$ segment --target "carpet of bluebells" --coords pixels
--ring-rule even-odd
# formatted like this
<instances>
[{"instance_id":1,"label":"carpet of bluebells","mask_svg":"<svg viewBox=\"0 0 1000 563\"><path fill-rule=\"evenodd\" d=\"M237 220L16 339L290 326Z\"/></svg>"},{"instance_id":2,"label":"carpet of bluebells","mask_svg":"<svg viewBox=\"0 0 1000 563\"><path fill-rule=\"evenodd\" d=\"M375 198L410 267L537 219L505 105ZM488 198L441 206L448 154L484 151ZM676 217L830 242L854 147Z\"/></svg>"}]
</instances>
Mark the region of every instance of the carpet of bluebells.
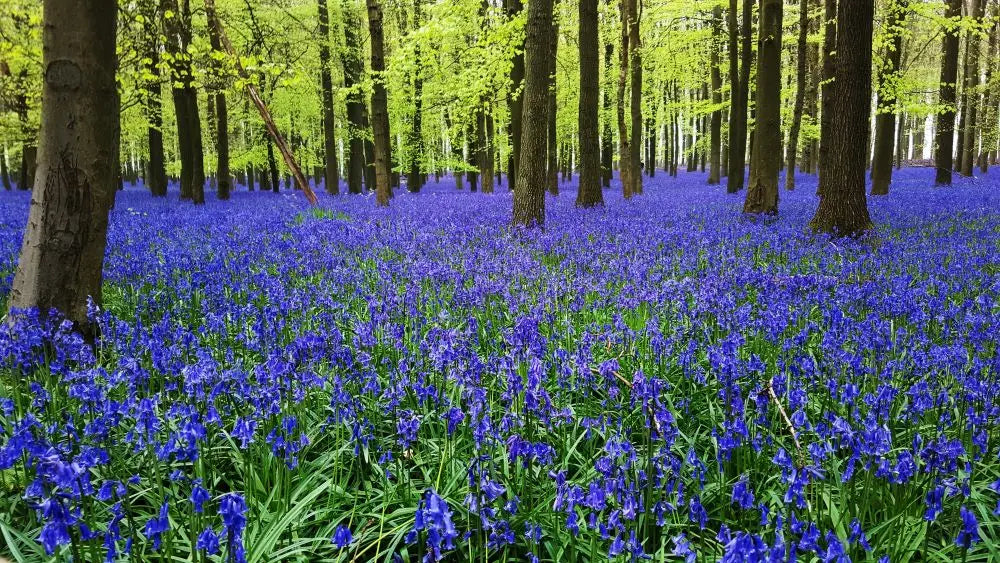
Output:
<instances>
[{"instance_id":1,"label":"carpet of bluebells","mask_svg":"<svg viewBox=\"0 0 1000 563\"><path fill-rule=\"evenodd\" d=\"M118 195L109 236L99 345L92 350L58 322L24 318L0 329L0 555L16 561L561 561L630 560L821 561L1000 560L1000 377L1000 169L945 189L931 188L932 168L899 171L891 196L869 201L878 234L864 240L834 240L806 232L816 205L814 177L801 176L798 191L782 194L780 217L765 222L741 217L742 198L705 185L703 173L646 179L646 194L628 202L609 189L605 209L576 210L572 182L549 200L545 232L510 230L511 195L458 192L447 177L415 196L400 190L388 210L376 209L372 196L322 197L319 209L309 209L300 193L235 193L233 200L197 207L130 187ZM29 200L26 192L0 193L0 305L9 289Z\"/></svg>"}]
</instances>

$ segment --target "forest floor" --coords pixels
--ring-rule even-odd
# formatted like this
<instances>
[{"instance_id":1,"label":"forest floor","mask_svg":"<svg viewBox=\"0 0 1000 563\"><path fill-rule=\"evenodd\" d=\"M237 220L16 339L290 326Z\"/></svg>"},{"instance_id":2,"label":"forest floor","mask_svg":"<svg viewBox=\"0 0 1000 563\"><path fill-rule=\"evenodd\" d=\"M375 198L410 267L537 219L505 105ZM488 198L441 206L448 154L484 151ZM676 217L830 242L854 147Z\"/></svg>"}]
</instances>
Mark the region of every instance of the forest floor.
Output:
<instances>
[{"instance_id":1,"label":"forest floor","mask_svg":"<svg viewBox=\"0 0 1000 563\"><path fill-rule=\"evenodd\" d=\"M560 183L560 196L547 198L545 231L521 232L509 228L512 200L505 185L490 195L457 190L449 177L415 194L398 189L389 209L376 209L373 196L320 197L320 207L310 209L301 193L235 193L231 201L192 206L176 196L153 200L140 186L119 192L109 231L101 341L97 355L55 325L4 325L0 343L0 555L17 561L118 559L151 560L154 552L186 560L196 550L219 561L229 553L252 562L401 559L594 561L610 556L783 558L793 551L803 558L1000 560L1000 518L996 514L1000 474L1000 170L933 189L933 168L897 170L890 196L868 199L876 232L860 241L813 236L806 227L817 205L815 176L800 175L795 192L782 191L778 218L760 222L740 215L744 194L728 195L699 172L644 178L645 194L625 202L617 188L605 190L605 208L577 210L575 182ZM26 192L0 193L0 303L8 292L30 198Z\"/></svg>"}]
</instances>

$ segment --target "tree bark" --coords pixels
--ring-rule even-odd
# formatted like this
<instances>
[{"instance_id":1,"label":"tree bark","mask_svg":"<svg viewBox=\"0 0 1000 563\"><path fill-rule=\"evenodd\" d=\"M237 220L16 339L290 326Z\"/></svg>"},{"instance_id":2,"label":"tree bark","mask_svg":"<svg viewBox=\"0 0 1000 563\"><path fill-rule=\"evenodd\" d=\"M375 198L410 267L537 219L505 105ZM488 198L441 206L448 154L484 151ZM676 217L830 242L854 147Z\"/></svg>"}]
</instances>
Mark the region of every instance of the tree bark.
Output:
<instances>
[{"instance_id":1,"label":"tree bark","mask_svg":"<svg viewBox=\"0 0 1000 563\"><path fill-rule=\"evenodd\" d=\"M418 193L424 184L424 176L421 170L424 150L422 124L422 94L423 84L419 45L415 45L414 52L413 89L414 106L412 123L412 127L409 133L409 167L407 175L407 190L413 193ZM419 29L422 24L421 0L414 0L414 28Z\"/></svg>"},{"instance_id":2,"label":"tree bark","mask_svg":"<svg viewBox=\"0 0 1000 563\"><path fill-rule=\"evenodd\" d=\"M219 85L214 95L215 107L216 131L215 138L217 158L216 176L217 180L217 197L221 200L229 200L232 183L230 171L229 151L228 114L227 102L223 84ZM221 25L214 7L214 2L206 4L211 48L218 53L223 52L220 36ZM225 80L220 75L219 80ZM209 93L210 99L214 94Z\"/></svg>"},{"instance_id":3,"label":"tree bark","mask_svg":"<svg viewBox=\"0 0 1000 563\"><path fill-rule=\"evenodd\" d=\"M903 43L904 26L908 0L894 0L888 3L885 33L890 36L885 56L884 67L880 69L878 81L879 86L874 141L874 154L872 162L872 195L888 195L892 174L893 154L896 132L896 114L898 79Z\"/></svg>"},{"instance_id":4,"label":"tree bark","mask_svg":"<svg viewBox=\"0 0 1000 563\"><path fill-rule=\"evenodd\" d=\"M720 62L719 44L721 40L722 28L722 5L713 6L712 20L711 67L711 98L714 108L711 114L710 135L710 168L707 183L712 186L720 183L721 169L721 147L722 95L721 91L722 85Z\"/></svg>"},{"instance_id":5,"label":"tree bark","mask_svg":"<svg viewBox=\"0 0 1000 563\"><path fill-rule=\"evenodd\" d=\"M52 308L59 310L90 340L95 333L88 317L88 297L100 306L102 275L109 211L113 201L119 122L119 99L115 82L117 5L113 0L46 0L43 10L43 83L40 163L19 260L10 295L11 311L37 307L44 316Z\"/></svg>"},{"instance_id":6,"label":"tree bark","mask_svg":"<svg viewBox=\"0 0 1000 563\"><path fill-rule=\"evenodd\" d=\"M788 142L786 147L787 155L785 170L785 189L790 191L795 189L795 177L799 140L799 136L806 95L809 19L809 7L808 0L799 0L799 25L796 49L796 94L794 103L792 120L789 131Z\"/></svg>"},{"instance_id":7,"label":"tree bark","mask_svg":"<svg viewBox=\"0 0 1000 563\"><path fill-rule=\"evenodd\" d=\"M368 126L364 97L357 87L361 82L364 65L361 56L361 41L357 31L362 26L358 13L351 3L344 3L344 24L345 46L342 56L342 64L344 71L344 85L348 92L347 99L347 118L349 131L347 172L348 194L359 194L363 193L363 181L370 189L373 183L365 178L368 159L365 139Z\"/></svg>"},{"instance_id":8,"label":"tree bark","mask_svg":"<svg viewBox=\"0 0 1000 563\"><path fill-rule=\"evenodd\" d=\"M339 194L339 178L337 162L335 130L335 122L332 73L330 66L331 62L329 28L329 12L326 0L317 0L319 31L319 50L321 82L323 141L323 154L324 186L327 193L335 195Z\"/></svg>"},{"instance_id":9,"label":"tree bark","mask_svg":"<svg viewBox=\"0 0 1000 563\"><path fill-rule=\"evenodd\" d=\"M951 185L952 177L955 118L956 86L958 66L959 42L959 27L945 29L942 45L942 60L939 93L939 103L944 109L937 114L935 140L935 185ZM961 14L962 0L946 0L947 6L945 16L949 18L958 18Z\"/></svg>"},{"instance_id":10,"label":"tree bark","mask_svg":"<svg viewBox=\"0 0 1000 563\"><path fill-rule=\"evenodd\" d=\"M629 16L629 30L630 86L631 90L630 111L631 123L629 148L631 152L630 170L629 179L631 186L627 193L631 195L643 193L640 152L642 132L642 64L640 52L640 14L638 10L638 4L636 0L626 0L630 3Z\"/></svg>"},{"instance_id":11,"label":"tree bark","mask_svg":"<svg viewBox=\"0 0 1000 563\"><path fill-rule=\"evenodd\" d=\"M604 61L605 77L605 82L602 94L604 114L601 143L601 181L604 188L609 188L613 175L613 135L611 123L607 116L610 115L611 103L611 83L614 49L613 43L608 42L605 46L605 57Z\"/></svg>"},{"instance_id":12,"label":"tree bark","mask_svg":"<svg viewBox=\"0 0 1000 563\"><path fill-rule=\"evenodd\" d=\"M727 193L736 193L743 189L746 164L747 127L747 109L749 97L749 81L752 59L752 14L753 0L744 0L742 8L742 30L738 39L736 14L737 4L736 0L730 0L729 11L729 43L731 94L732 101L730 114L729 161L727 183ZM737 43L741 43L741 52L737 60Z\"/></svg>"},{"instance_id":13,"label":"tree bark","mask_svg":"<svg viewBox=\"0 0 1000 563\"><path fill-rule=\"evenodd\" d=\"M874 14L874 0L840 0L837 12L837 36L836 47L837 59L835 67L831 109L837 117L837 126L828 130L828 162L825 174L819 179L822 183L819 207L810 224L814 231L834 234L838 236L856 236L872 228L867 206L865 192L865 163L868 159L865 140L869 138L871 103L871 81L872 57L871 50Z\"/></svg>"},{"instance_id":14,"label":"tree bark","mask_svg":"<svg viewBox=\"0 0 1000 563\"><path fill-rule=\"evenodd\" d=\"M149 158L147 171L143 181L153 196L162 197L167 195L167 184L162 127L161 77L159 65L160 61L158 40L159 34L156 24L156 8L152 0L141 4L146 23L145 28L146 33L145 42L147 63L144 67L150 78L145 83L146 93L143 97L144 108L148 123L147 136Z\"/></svg>"},{"instance_id":15,"label":"tree bark","mask_svg":"<svg viewBox=\"0 0 1000 563\"><path fill-rule=\"evenodd\" d=\"M620 0L621 36L619 59L619 71L617 89L617 120L619 140L619 175L625 199L632 197L631 188L631 151L630 144L631 140L625 119L626 95L626 89L630 59L629 36L629 23L634 0Z\"/></svg>"},{"instance_id":16,"label":"tree bark","mask_svg":"<svg viewBox=\"0 0 1000 563\"><path fill-rule=\"evenodd\" d=\"M547 99L549 62L548 57L552 32L553 0L534 0L529 4L525 34L525 74L523 98L521 153L518 168L518 179L514 189L513 208L513 224L527 227L540 227L544 224L545 210L546 161L542 156L546 151Z\"/></svg>"},{"instance_id":17,"label":"tree bark","mask_svg":"<svg viewBox=\"0 0 1000 563\"><path fill-rule=\"evenodd\" d=\"M185 2L183 10L179 9L177 0L163 0L161 5L167 39L166 43L167 51L171 56L173 78L172 95L175 107L181 162L181 199L189 199L196 204L204 204L204 193L205 175L201 125L190 55L188 49L191 42L191 22L189 4Z\"/></svg>"},{"instance_id":18,"label":"tree bark","mask_svg":"<svg viewBox=\"0 0 1000 563\"><path fill-rule=\"evenodd\" d=\"M510 90L508 98L508 103L510 114L512 145L512 155L508 177L509 188L514 190L519 176L519 168L521 151L522 137L523 94L521 88L525 73L525 59L523 51L523 41L513 58L510 74ZM521 0L505 0L505 5L508 17L512 19L516 18L524 8Z\"/></svg>"},{"instance_id":19,"label":"tree bark","mask_svg":"<svg viewBox=\"0 0 1000 563\"><path fill-rule=\"evenodd\" d=\"M743 209L744 213L765 214L776 214L778 210L778 185L782 154L780 121L781 99L781 51L783 4L782 0L762 0L759 28L758 61L756 95L756 116L754 132L755 136L750 169L750 181Z\"/></svg>"},{"instance_id":20,"label":"tree bark","mask_svg":"<svg viewBox=\"0 0 1000 563\"><path fill-rule=\"evenodd\" d=\"M580 68L580 76L578 118L580 162L579 161L580 175L576 205L582 207L590 207L603 204L603 196L601 186L601 159L598 131L599 61L598 0L579 0L579 37L578 41Z\"/></svg>"},{"instance_id":21,"label":"tree bark","mask_svg":"<svg viewBox=\"0 0 1000 563\"><path fill-rule=\"evenodd\" d=\"M992 24L989 30L989 43L986 67L984 90L984 102L985 106L983 117L982 151L979 157L980 170L982 174L987 174L991 159L995 164L995 158L999 134L997 116L1000 103L1000 89L996 88L993 84L1000 54L1000 4L994 3L991 12L991 18Z\"/></svg>"},{"instance_id":22,"label":"tree bark","mask_svg":"<svg viewBox=\"0 0 1000 563\"><path fill-rule=\"evenodd\" d=\"M547 122L547 187L549 194L558 195L558 161L556 117L556 60L558 49L559 27L555 22L552 27L552 34L550 39L549 66L549 83L546 114Z\"/></svg>"},{"instance_id":23,"label":"tree bark","mask_svg":"<svg viewBox=\"0 0 1000 563\"><path fill-rule=\"evenodd\" d=\"M380 0L366 0L368 14L371 45L371 71L373 76L372 111L372 120L374 151L376 198L377 206L387 206L392 196L391 179L391 142L386 91L384 77L385 66L384 59L383 14Z\"/></svg>"},{"instance_id":24,"label":"tree bark","mask_svg":"<svg viewBox=\"0 0 1000 563\"><path fill-rule=\"evenodd\" d=\"M967 48L968 60L965 75L964 99L967 103L964 107L967 114L966 125L964 132L964 143L961 165L961 173L965 176L972 176L978 149L979 132L978 127L979 88L980 66L979 62L980 54L980 33L973 33L968 36ZM985 0L970 0L970 11L977 25L981 24L985 13Z\"/></svg>"},{"instance_id":25,"label":"tree bark","mask_svg":"<svg viewBox=\"0 0 1000 563\"><path fill-rule=\"evenodd\" d=\"M7 191L13 190L7 160L8 157L6 144L4 144L2 150L0 153L0 179L2 179L3 188Z\"/></svg>"}]
</instances>

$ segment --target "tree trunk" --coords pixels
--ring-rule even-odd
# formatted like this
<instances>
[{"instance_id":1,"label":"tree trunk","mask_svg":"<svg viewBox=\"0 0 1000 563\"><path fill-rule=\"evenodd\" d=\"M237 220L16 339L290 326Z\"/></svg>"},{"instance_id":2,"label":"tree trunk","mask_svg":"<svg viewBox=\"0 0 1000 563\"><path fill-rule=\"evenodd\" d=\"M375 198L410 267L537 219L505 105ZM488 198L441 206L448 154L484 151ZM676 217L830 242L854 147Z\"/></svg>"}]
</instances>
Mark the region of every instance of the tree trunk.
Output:
<instances>
[{"instance_id":1,"label":"tree trunk","mask_svg":"<svg viewBox=\"0 0 1000 563\"><path fill-rule=\"evenodd\" d=\"M736 116L731 116L730 123L731 131L735 131L735 136L730 136L730 162L727 189L728 193L735 193L743 189L746 164L748 130L747 130L751 64L752 64L752 43L753 27L752 22L753 0L743 0L742 12L741 48L738 80L739 85L734 92L739 96L734 96L737 111L731 112ZM730 1L730 22L735 30L735 2ZM733 50L733 31L730 38L731 43L730 50L731 57L735 57Z\"/></svg>"},{"instance_id":2,"label":"tree trunk","mask_svg":"<svg viewBox=\"0 0 1000 563\"><path fill-rule=\"evenodd\" d=\"M613 135L611 123L607 117L610 113L611 105L611 82L614 48L613 43L608 42L605 46L605 57L604 61L605 77L605 82L602 94L604 114L601 143L601 181L604 188L609 188L613 175Z\"/></svg>"},{"instance_id":3,"label":"tree trunk","mask_svg":"<svg viewBox=\"0 0 1000 563\"><path fill-rule=\"evenodd\" d=\"M368 14L371 45L371 71L373 76L372 111L372 121L374 152L376 195L376 201L378 206L387 206L392 195L391 183L391 142L386 90L384 76L385 66L384 62L383 15L380 0L366 0Z\"/></svg>"},{"instance_id":4,"label":"tree trunk","mask_svg":"<svg viewBox=\"0 0 1000 563\"><path fill-rule=\"evenodd\" d=\"M205 177L201 125L192 69L191 56L188 51L191 40L191 22L189 4L185 3L185 8L182 12L178 7L177 0L163 0L162 5L167 51L171 56L173 83L172 89L180 148L181 166L181 199L190 199L196 204L204 203L204 189ZM166 17L167 11L171 12L171 17Z\"/></svg>"},{"instance_id":5,"label":"tree trunk","mask_svg":"<svg viewBox=\"0 0 1000 563\"><path fill-rule=\"evenodd\" d=\"M339 180L336 149L335 126L332 73L330 66L331 62L329 28L329 12L326 0L317 0L319 31L319 49L321 84L323 136L324 186L327 193L335 195L339 194Z\"/></svg>"},{"instance_id":6,"label":"tree trunk","mask_svg":"<svg viewBox=\"0 0 1000 563\"><path fill-rule=\"evenodd\" d=\"M968 38L967 50L968 56L968 64L966 68L964 90L967 94L962 97L966 102L965 111L968 115L964 132L965 141L961 165L961 173L965 176L972 176L978 149L979 132L978 127L979 86L980 68L980 33L973 33ZM970 0L970 11L977 25L981 24L984 16L985 8L985 0Z\"/></svg>"},{"instance_id":7,"label":"tree trunk","mask_svg":"<svg viewBox=\"0 0 1000 563\"><path fill-rule=\"evenodd\" d=\"M708 185L716 185L720 183L721 169L721 129L722 111L721 107L722 99L722 82L720 66L720 55L718 46L721 40L722 28L722 5L715 5L712 11L712 39L710 60L711 64L711 99L714 107L711 114L709 159L710 163L708 181Z\"/></svg>"},{"instance_id":8,"label":"tree trunk","mask_svg":"<svg viewBox=\"0 0 1000 563\"><path fill-rule=\"evenodd\" d=\"M518 179L514 189L513 214L513 224L528 227L539 227L544 224L545 206L546 159L542 157L546 151L547 107L550 41L551 43L553 9L552 0L534 0L529 4L525 32L525 74L523 98L521 153L518 168Z\"/></svg>"},{"instance_id":9,"label":"tree trunk","mask_svg":"<svg viewBox=\"0 0 1000 563\"><path fill-rule=\"evenodd\" d=\"M217 158L216 176L217 180L217 197L221 200L229 200L232 182L230 173L229 152L228 115L227 101L225 95L224 88L221 84L214 95L216 125L215 139ZM207 7L208 24L211 46L214 52L223 54L220 38L220 24L214 8L214 3L209 3ZM209 93L210 101L213 95Z\"/></svg>"},{"instance_id":10,"label":"tree trunk","mask_svg":"<svg viewBox=\"0 0 1000 563\"><path fill-rule=\"evenodd\" d=\"M144 2L141 7L146 20L146 58L149 62L144 66L149 78L145 83L146 94L142 97L148 122L147 135L149 159L147 172L144 179L145 184L153 196L162 197L167 195L167 182L163 141L162 122L161 82L159 65L160 61L155 8L152 2Z\"/></svg>"},{"instance_id":11,"label":"tree trunk","mask_svg":"<svg viewBox=\"0 0 1000 563\"><path fill-rule=\"evenodd\" d=\"M409 147L407 181L407 189L412 193L418 193L424 184L424 176L421 170L424 151L422 125L422 91L423 87L419 45L415 45L414 50L413 87L414 108L413 112L412 127L409 133L408 143ZM414 28L419 29L422 24L421 0L414 0Z\"/></svg>"},{"instance_id":12,"label":"tree trunk","mask_svg":"<svg viewBox=\"0 0 1000 563\"><path fill-rule=\"evenodd\" d=\"M580 73L578 120L580 155L579 165L580 173L576 205L582 207L590 207L603 204L603 196L601 188L601 158L598 133L599 61L598 0L579 0L579 34L578 45L579 49Z\"/></svg>"},{"instance_id":13,"label":"tree trunk","mask_svg":"<svg viewBox=\"0 0 1000 563\"><path fill-rule=\"evenodd\" d=\"M558 195L558 174L556 112L556 61L559 33L557 24L553 23L550 41L550 51L548 56L549 72L549 81L546 116L547 120L547 177L546 184L548 192L553 195Z\"/></svg>"},{"instance_id":14,"label":"tree trunk","mask_svg":"<svg viewBox=\"0 0 1000 563\"><path fill-rule=\"evenodd\" d=\"M492 113L492 109L488 107L483 111L483 125L482 129L483 135L481 139L480 166L481 187L483 193L494 193L495 170L494 149L493 141L494 137L494 123Z\"/></svg>"},{"instance_id":15,"label":"tree trunk","mask_svg":"<svg viewBox=\"0 0 1000 563\"><path fill-rule=\"evenodd\" d=\"M629 146L631 155L629 180L631 184L628 194L643 194L640 151L642 131L642 64L640 52L640 17L636 0L626 0L630 3L629 16L629 45L631 101L630 99L631 135Z\"/></svg>"},{"instance_id":16,"label":"tree trunk","mask_svg":"<svg viewBox=\"0 0 1000 563\"><path fill-rule=\"evenodd\" d=\"M808 0L799 0L799 25L796 49L796 93L793 110L793 115L786 148L787 154L785 169L785 189L790 191L795 189L795 181L796 163L798 152L799 136L806 95L809 18L809 9Z\"/></svg>"},{"instance_id":17,"label":"tree trunk","mask_svg":"<svg viewBox=\"0 0 1000 563\"><path fill-rule=\"evenodd\" d=\"M991 12L991 24L988 37L989 41L984 88L984 109L982 129L982 151L979 158L981 174L986 174L991 160L995 162L995 158L999 134L997 116L1000 103L1000 90L993 84L1000 54L1000 4L994 3Z\"/></svg>"},{"instance_id":18,"label":"tree trunk","mask_svg":"<svg viewBox=\"0 0 1000 563\"><path fill-rule=\"evenodd\" d=\"M896 128L897 98L896 94L903 42L903 37L907 4L907 0L895 0L890 2L887 7L886 33L889 37L884 65L880 70L878 80L878 91L877 114L875 120L874 151L872 162L872 195L888 195L891 181Z\"/></svg>"},{"instance_id":19,"label":"tree trunk","mask_svg":"<svg viewBox=\"0 0 1000 563\"><path fill-rule=\"evenodd\" d=\"M781 106L781 48L783 5L782 0L762 0L759 28L758 61L756 95L756 116L754 132L755 136L750 169L750 181L743 209L744 213L767 214L776 214L778 209L778 182L782 156L780 120Z\"/></svg>"},{"instance_id":20,"label":"tree trunk","mask_svg":"<svg viewBox=\"0 0 1000 563\"><path fill-rule=\"evenodd\" d=\"M90 340L95 336L88 317L88 297L100 306L102 275L109 211L113 201L118 149L115 145L119 123L119 99L115 82L117 5L113 0L46 0L43 10L43 80L40 165L9 303L11 311L37 307L44 316L52 308L59 310Z\"/></svg>"},{"instance_id":21,"label":"tree trunk","mask_svg":"<svg viewBox=\"0 0 1000 563\"><path fill-rule=\"evenodd\" d=\"M951 185L952 179L953 157L952 152L956 110L955 105L959 47L959 28L945 30L942 45L942 60L939 90L939 104L945 108L936 115L935 152L934 151L936 172L935 185ZM961 15L962 0L947 0L947 9L945 14L946 18L957 18Z\"/></svg>"},{"instance_id":22,"label":"tree trunk","mask_svg":"<svg viewBox=\"0 0 1000 563\"><path fill-rule=\"evenodd\" d=\"M361 41L358 32L362 25L358 12L354 8L352 3L344 3L344 26L345 48L342 54L342 64L344 71L344 85L348 92L347 98L348 144L348 161L347 172L348 194L359 194L363 192L363 183L370 188L372 184L366 179L368 158L365 139L368 126L364 97L358 86L361 82L364 67L361 55Z\"/></svg>"},{"instance_id":23,"label":"tree trunk","mask_svg":"<svg viewBox=\"0 0 1000 563\"><path fill-rule=\"evenodd\" d=\"M617 119L619 142L619 175L625 199L632 197L631 188L632 184L630 167L631 163L631 150L629 145L631 140L625 119L626 96L626 88L630 58L629 39L629 25L631 8L635 4L634 0L620 0L621 32L621 37L619 57L619 71L617 89Z\"/></svg>"},{"instance_id":24,"label":"tree trunk","mask_svg":"<svg viewBox=\"0 0 1000 563\"><path fill-rule=\"evenodd\" d=\"M6 144L3 145L2 153L0 153L0 180L2 180L3 188L7 191L13 190L7 161L8 157Z\"/></svg>"},{"instance_id":25,"label":"tree trunk","mask_svg":"<svg viewBox=\"0 0 1000 563\"><path fill-rule=\"evenodd\" d=\"M837 36L836 47L837 59L832 90L832 110L837 117L837 126L829 129L827 173L819 179L823 184L818 209L810 224L814 231L834 234L838 236L855 236L872 228L865 197L865 163L868 158L865 148L870 131L872 54L871 50L874 14L874 0L840 0L837 12Z\"/></svg>"},{"instance_id":26,"label":"tree trunk","mask_svg":"<svg viewBox=\"0 0 1000 563\"><path fill-rule=\"evenodd\" d=\"M513 57L510 75L510 92L508 100L510 115L512 146L511 161L508 173L508 182L510 189L514 190L519 175L522 135L523 93L519 91L525 74L525 59L522 44ZM506 11L509 18L514 19L522 12L523 5L521 0L505 0Z\"/></svg>"}]
</instances>

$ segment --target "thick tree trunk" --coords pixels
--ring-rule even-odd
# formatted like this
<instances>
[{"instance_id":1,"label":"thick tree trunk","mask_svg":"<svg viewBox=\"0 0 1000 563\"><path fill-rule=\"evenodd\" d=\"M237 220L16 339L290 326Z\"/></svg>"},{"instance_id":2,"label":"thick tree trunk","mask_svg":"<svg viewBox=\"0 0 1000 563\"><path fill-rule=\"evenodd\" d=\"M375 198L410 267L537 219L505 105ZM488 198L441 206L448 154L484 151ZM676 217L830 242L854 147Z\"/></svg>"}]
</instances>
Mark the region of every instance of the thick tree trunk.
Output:
<instances>
[{"instance_id":1,"label":"thick tree trunk","mask_svg":"<svg viewBox=\"0 0 1000 563\"><path fill-rule=\"evenodd\" d=\"M814 231L834 234L838 236L857 236L872 227L865 196L865 163L868 158L863 140L869 138L871 103L872 38L874 14L874 0L840 0L837 12L837 38L836 47L837 59L832 90L832 110L837 117L837 126L829 129L826 175L821 176L822 187L819 206L810 224Z\"/></svg>"},{"instance_id":2,"label":"thick tree trunk","mask_svg":"<svg viewBox=\"0 0 1000 563\"><path fill-rule=\"evenodd\" d=\"M722 110L720 106L722 102L722 78L721 78L719 45L721 41L722 27L722 8L720 4L713 7L712 20L711 72L711 98L714 108L711 114L710 135L710 168L707 184L712 185L720 184L721 168L721 132Z\"/></svg>"},{"instance_id":3,"label":"thick tree trunk","mask_svg":"<svg viewBox=\"0 0 1000 563\"><path fill-rule=\"evenodd\" d=\"M809 7L808 0L799 0L799 23L796 50L796 94L794 103L792 120L789 131L785 170L785 189L790 191L795 189L795 181L796 163L798 152L799 136L806 95L809 19Z\"/></svg>"},{"instance_id":4,"label":"thick tree trunk","mask_svg":"<svg viewBox=\"0 0 1000 563\"><path fill-rule=\"evenodd\" d=\"M580 157L579 165L580 175L576 205L583 207L590 207L603 204L603 196L601 188L601 158L598 133L599 61L598 0L579 0L579 48L580 76L578 118Z\"/></svg>"},{"instance_id":5,"label":"thick tree trunk","mask_svg":"<svg viewBox=\"0 0 1000 563\"><path fill-rule=\"evenodd\" d=\"M513 58L510 74L510 92L508 100L510 115L512 152L510 166L508 172L508 182L510 189L514 190L519 175L522 135L523 94L520 90L525 73L525 61L522 44L520 49L516 52ZM522 12L523 5L521 0L505 0L505 5L508 18L514 19Z\"/></svg>"},{"instance_id":6,"label":"thick tree trunk","mask_svg":"<svg viewBox=\"0 0 1000 563\"><path fill-rule=\"evenodd\" d=\"M630 3L629 16L629 32L630 84L631 92L630 107L631 127L630 132L631 136L629 147L631 154L629 179L631 186L627 194L643 194L640 151L642 130L642 64L640 52L640 17L636 0L626 0Z\"/></svg>"},{"instance_id":7,"label":"thick tree trunk","mask_svg":"<svg viewBox=\"0 0 1000 563\"><path fill-rule=\"evenodd\" d=\"M181 165L181 199L191 199L195 204L204 203L204 191L205 175L201 125L190 55L188 49L191 42L191 21L189 4L185 3L183 11L179 9L176 0L163 0L161 6L167 40L166 44L172 65L173 83L172 88L180 149ZM168 11L172 13L170 18L165 16Z\"/></svg>"},{"instance_id":8,"label":"thick tree trunk","mask_svg":"<svg viewBox=\"0 0 1000 563\"><path fill-rule=\"evenodd\" d=\"M513 214L513 224L527 227L539 227L544 224L545 206L546 161L542 157L546 149L548 78L549 65L548 56L551 42L553 9L552 0L534 0L529 4L525 32L525 74L523 98L521 153L518 168L518 179L514 189Z\"/></svg>"},{"instance_id":9,"label":"thick tree trunk","mask_svg":"<svg viewBox=\"0 0 1000 563\"><path fill-rule=\"evenodd\" d=\"M342 54L342 64L344 71L344 85L348 92L347 100L348 142L348 157L347 174L348 194L359 194L363 193L363 184L370 188L372 187L371 180L367 178L367 163L370 157L366 153L366 134L368 127L364 97L357 87L361 83L364 66L361 56L361 41L358 32L362 24L358 13L350 2L344 5L344 26L345 48Z\"/></svg>"},{"instance_id":10,"label":"thick tree trunk","mask_svg":"<svg viewBox=\"0 0 1000 563\"><path fill-rule=\"evenodd\" d=\"M377 206L387 206L392 195L391 180L391 144L386 88L383 74L385 70L384 56L383 19L382 7L379 0L366 0L368 14L371 45L371 70L373 75L372 112L372 120L374 151L376 195Z\"/></svg>"},{"instance_id":11,"label":"thick tree trunk","mask_svg":"<svg viewBox=\"0 0 1000 563\"><path fill-rule=\"evenodd\" d=\"M755 134L750 171L750 181L743 209L744 213L765 214L776 214L778 210L778 183L782 156L780 120L781 100L781 48L783 5L782 0L762 0L759 30L756 106Z\"/></svg>"},{"instance_id":12,"label":"thick tree trunk","mask_svg":"<svg viewBox=\"0 0 1000 563\"><path fill-rule=\"evenodd\" d=\"M979 89L980 65L980 33L974 33L968 36L967 49L968 61L965 74L965 82L963 99L965 103L964 110L967 116L964 132L964 143L961 164L961 173L965 176L972 176L978 149L979 132L978 127L978 110L980 94ZM977 24L981 24L985 10L985 0L970 0L970 12Z\"/></svg>"},{"instance_id":13,"label":"thick tree trunk","mask_svg":"<svg viewBox=\"0 0 1000 563\"><path fill-rule=\"evenodd\" d=\"M329 12L326 0L317 0L319 31L319 48L322 107L323 142L324 185L326 192L334 195L339 194L339 180L336 149L335 124L332 72L330 66L331 62L329 28Z\"/></svg>"},{"instance_id":14,"label":"thick tree trunk","mask_svg":"<svg viewBox=\"0 0 1000 563\"><path fill-rule=\"evenodd\" d=\"M957 80L959 45L959 28L944 31L942 46L942 60L939 90L939 103L944 109L937 114L934 152L936 173L935 185L951 185L952 179L955 114L956 90L955 85ZM961 15L962 0L947 0L946 18L955 18Z\"/></svg>"},{"instance_id":15,"label":"thick tree trunk","mask_svg":"<svg viewBox=\"0 0 1000 563\"><path fill-rule=\"evenodd\" d=\"M94 336L88 316L88 297L100 306L102 275L109 211L113 201L119 122L119 100L115 82L117 5L113 0L46 0L43 10L43 81L40 165L9 303L11 310L38 308L44 316L52 308L59 310L89 338Z\"/></svg>"},{"instance_id":16,"label":"thick tree trunk","mask_svg":"<svg viewBox=\"0 0 1000 563\"><path fill-rule=\"evenodd\" d=\"M890 37L885 56L884 66L879 73L878 82L879 86L874 141L874 155L872 161L872 195L888 195L891 181L896 128L897 99L895 90L898 86L896 78L900 67L905 19L907 7L907 0L894 0L889 2L885 32Z\"/></svg>"}]
</instances>

